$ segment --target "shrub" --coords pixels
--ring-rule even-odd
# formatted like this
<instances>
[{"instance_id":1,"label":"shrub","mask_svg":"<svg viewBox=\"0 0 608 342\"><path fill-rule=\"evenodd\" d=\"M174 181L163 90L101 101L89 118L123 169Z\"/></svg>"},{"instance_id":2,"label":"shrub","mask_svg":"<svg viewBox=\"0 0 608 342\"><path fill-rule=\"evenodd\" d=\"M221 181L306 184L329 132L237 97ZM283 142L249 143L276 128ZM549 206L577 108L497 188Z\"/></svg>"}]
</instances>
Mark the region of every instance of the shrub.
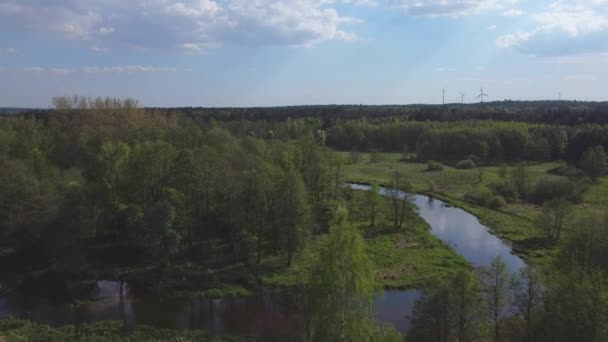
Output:
<instances>
[{"instance_id":1,"label":"shrub","mask_svg":"<svg viewBox=\"0 0 608 342\"><path fill-rule=\"evenodd\" d=\"M502 181L504 182L495 183L488 185L492 191L494 195L500 196L504 199L509 202L513 202L518 199L519 195L515 187L512 182L506 181Z\"/></svg>"},{"instance_id":2,"label":"shrub","mask_svg":"<svg viewBox=\"0 0 608 342\"><path fill-rule=\"evenodd\" d=\"M481 159L477 156L473 154L472 154L467 157L467 160L471 160L477 165L479 165L481 163Z\"/></svg>"},{"instance_id":3,"label":"shrub","mask_svg":"<svg viewBox=\"0 0 608 342\"><path fill-rule=\"evenodd\" d=\"M574 178L580 178L585 176L585 172L573 166L561 166L547 171L548 173L566 177L573 179Z\"/></svg>"},{"instance_id":4,"label":"shrub","mask_svg":"<svg viewBox=\"0 0 608 342\"><path fill-rule=\"evenodd\" d=\"M444 168L442 164L438 162L432 160L427 162L427 167L426 171L432 172L433 171L442 171Z\"/></svg>"},{"instance_id":5,"label":"shrub","mask_svg":"<svg viewBox=\"0 0 608 342\"><path fill-rule=\"evenodd\" d=\"M503 207L507 204L506 199L501 196L497 195L499 196L493 196L493 197L487 205L489 208L494 209L499 209Z\"/></svg>"},{"instance_id":6,"label":"shrub","mask_svg":"<svg viewBox=\"0 0 608 342\"><path fill-rule=\"evenodd\" d=\"M481 192L473 192L465 194L464 198L467 202L481 206L487 206L493 198L494 196L491 192L487 191L483 191Z\"/></svg>"},{"instance_id":7,"label":"shrub","mask_svg":"<svg viewBox=\"0 0 608 342\"><path fill-rule=\"evenodd\" d=\"M467 159L460 161L456 164L456 168L459 169L472 169L476 167L476 165L474 161L470 159Z\"/></svg>"},{"instance_id":8,"label":"shrub","mask_svg":"<svg viewBox=\"0 0 608 342\"><path fill-rule=\"evenodd\" d=\"M536 184L527 196L527 200L532 203L541 204L549 200L560 197L569 199L570 200L576 200L575 185L574 183L566 179L561 178L555 179L541 178Z\"/></svg>"},{"instance_id":9,"label":"shrub","mask_svg":"<svg viewBox=\"0 0 608 342\"><path fill-rule=\"evenodd\" d=\"M476 205L485 207L493 209L498 209L506 205L505 199L501 196L494 196L491 192L487 191L483 191L481 192L473 192L465 194L464 199L468 202Z\"/></svg>"}]
</instances>

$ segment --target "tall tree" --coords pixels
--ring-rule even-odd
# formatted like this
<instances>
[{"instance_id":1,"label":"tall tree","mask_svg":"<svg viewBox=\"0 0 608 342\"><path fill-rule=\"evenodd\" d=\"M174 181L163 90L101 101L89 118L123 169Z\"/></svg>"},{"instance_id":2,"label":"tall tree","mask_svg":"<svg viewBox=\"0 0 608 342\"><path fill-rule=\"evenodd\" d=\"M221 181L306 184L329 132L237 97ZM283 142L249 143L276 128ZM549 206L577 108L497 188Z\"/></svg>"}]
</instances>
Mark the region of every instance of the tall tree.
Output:
<instances>
[{"instance_id":1,"label":"tall tree","mask_svg":"<svg viewBox=\"0 0 608 342\"><path fill-rule=\"evenodd\" d=\"M494 341L501 341L503 323L511 314L511 308L510 304L512 295L513 277L508 271L505 262L499 257L495 257L489 266L480 268L480 274L482 281L482 288L488 304L488 310L489 316L492 322L493 332L493 337Z\"/></svg>"},{"instance_id":2,"label":"tall tree","mask_svg":"<svg viewBox=\"0 0 608 342\"><path fill-rule=\"evenodd\" d=\"M514 283L513 302L513 307L517 310L517 314L523 319L522 339L525 341L533 341L535 336L534 332L534 328L537 319L539 308L543 300L543 296L546 291L541 278L537 271L532 266L526 266L520 270Z\"/></svg>"},{"instance_id":3,"label":"tall tree","mask_svg":"<svg viewBox=\"0 0 608 342\"><path fill-rule=\"evenodd\" d=\"M373 184L370 190L366 192L366 204L369 209L369 214L370 226L374 227L377 214L377 209L380 202L380 197L379 188L377 184Z\"/></svg>"},{"instance_id":4,"label":"tall tree","mask_svg":"<svg viewBox=\"0 0 608 342\"><path fill-rule=\"evenodd\" d=\"M393 221L394 227L400 229L402 228L409 203L408 198L408 193L411 189L410 184L406 180L403 173L399 171L394 171L391 181L386 191L391 204L393 216Z\"/></svg>"},{"instance_id":5,"label":"tall tree","mask_svg":"<svg viewBox=\"0 0 608 342\"><path fill-rule=\"evenodd\" d=\"M280 191L282 195L278 209L282 219L282 223L285 230L283 235L285 240L287 252L287 265L291 266L293 255L297 249L301 247L305 236L310 213L308 205L307 193L301 176L295 169L291 169L285 175L280 187Z\"/></svg>"},{"instance_id":6,"label":"tall tree","mask_svg":"<svg viewBox=\"0 0 608 342\"><path fill-rule=\"evenodd\" d=\"M348 224L348 211L341 205L337 210L332 221L329 235L321 247L321 251L312 271L309 290L314 315L313 324L313 332L314 340L323 341L361 341L370 340L373 333L371 322L372 312L372 302L375 288L372 264L366 253L363 239L355 227Z\"/></svg>"},{"instance_id":7,"label":"tall tree","mask_svg":"<svg viewBox=\"0 0 608 342\"><path fill-rule=\"evenodd\" d=\"M608 169L608 163L606 154L604 148L600 145L596 145L598 146L588 148L584 153L581 159L579 164L582 170L595 182L597 182L600 176L604 175Z\"/></svg>"},{"instance_id":8,"label":"tall tree","mask_svg":"<svg viewBox=\"0 0 608 342\"><path fill-rule=\"evenodd\" d=\"M550 238L557 240L560 239L562 230L570 214L572 205L568 200L562 197L558 197L549 200L544 203L541 215L539 218L539 226L545 230Z\"/></svg>"},{"instance_id":9,"label":"tall tree","mask_svg":"<svg viewBox=\"0 0 608 342\"><path fill-rule=\"evenodd\" d=\"M412 322L412 328L408 334L408 341L459 341L463 342L476 340L479 335L483 321L483 300L477 278L469 270L462 270L447 280L425 290L422 296L415 304Z\"/></svg>"}]
</instances>

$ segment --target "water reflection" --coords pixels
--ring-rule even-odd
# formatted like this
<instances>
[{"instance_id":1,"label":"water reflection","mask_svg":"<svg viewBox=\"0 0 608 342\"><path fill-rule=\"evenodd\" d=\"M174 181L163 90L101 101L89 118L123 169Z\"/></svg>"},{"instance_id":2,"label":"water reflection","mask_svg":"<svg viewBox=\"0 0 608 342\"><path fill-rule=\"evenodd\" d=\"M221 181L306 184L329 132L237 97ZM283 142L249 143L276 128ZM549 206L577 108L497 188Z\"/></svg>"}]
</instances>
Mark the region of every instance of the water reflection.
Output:
<instances>
[{"instance_id":1,"label":"water reflection","mask_svg":"<svg viewBox=\"0 0 608 342\"><path fill-rule=\"evenodd\" d=\"M55 326L84 323L107 320L122 320L127 330L140 323L161 328L184 329L203 329L218 335L225 334L247 335L252 334L273 338L280 338L288 336L292 338L302 336L304 330L303 319L292 300L293 296L284 292L264 291L258 295L246 298L171 300L164 300L145 293L139 293L124 283L121 292L121 283L113 281L100 281L90 294L89 301L76 306L65 300L54 300L52 295L27 291L17 291L5 298L0 299L0 317L9 315Z\"/></svg>"}]
</instances>

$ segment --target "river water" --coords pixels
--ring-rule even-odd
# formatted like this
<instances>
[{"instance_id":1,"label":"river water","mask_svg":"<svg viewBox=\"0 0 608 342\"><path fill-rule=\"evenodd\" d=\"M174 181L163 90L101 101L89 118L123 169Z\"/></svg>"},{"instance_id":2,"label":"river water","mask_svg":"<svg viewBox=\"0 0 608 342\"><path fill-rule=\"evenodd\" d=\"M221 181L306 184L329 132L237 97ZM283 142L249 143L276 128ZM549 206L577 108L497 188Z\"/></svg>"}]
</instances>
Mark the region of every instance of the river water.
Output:
<instances>
[{"instance_id":1,"label":"river water","mask_svg":"<svg viewBox=\"0 0 608 342\"><path fill-rule=\"evenodd\" d=\"M130 288L127 284L122 285L115 281L99 281L90 291L90 301L74 307L51 291L16 291L0 298L0 317L11 315L53 325L60 325L108 320L121 320L128 326L143 324L158 327L180 329L203 329L216 334L250 334L277 340L290 340L303 335L305 330L302 314L297 310L296 297L288 292L264 291L251 297L218 299L163 300ZM441 201L422 195L408 195L408 199L416 205L419 215L430 225L432 233L460 254L475 267L488 265L495 256L502 257L511 273L518 271L524 264L520 258L512 254L510 247L489 232L487 227L480 224L476 217L461 209L452 207ZM398 331L405 332L409 328L410 318L414 304L420 295L419 291L388 290L375 296L374 303L376 319L381 322L392 323ZM369 190L370 186L349 184L354 190ZM385 196L390 195L386 188L380 188L381 194ZM407 196L400 191L397 196Z\"/></svg>"}]
</instances>

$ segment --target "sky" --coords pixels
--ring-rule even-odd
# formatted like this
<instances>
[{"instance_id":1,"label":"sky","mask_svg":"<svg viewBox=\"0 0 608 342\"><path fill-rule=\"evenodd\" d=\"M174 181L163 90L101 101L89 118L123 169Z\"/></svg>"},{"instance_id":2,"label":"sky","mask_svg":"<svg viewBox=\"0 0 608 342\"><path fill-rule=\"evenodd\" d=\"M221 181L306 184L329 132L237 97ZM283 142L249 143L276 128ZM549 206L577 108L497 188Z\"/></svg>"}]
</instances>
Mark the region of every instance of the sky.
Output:
<instances>
[{"instance_id":1,"label":"sky","mask_svg":"<svg viewBox=\"0 0 608 342\"><path fill-rule=\"evenodd\" d=\"M526 100L559 99L608 101L608 0L220 0L0 0L0 107L50 107L52 97L68 95L126 97L138 99L143 106L267 106L321 104L387 104L442 103L445 88L445 102L476 102L482 87L489 100Z\"/></svg>"}]
</instances>

